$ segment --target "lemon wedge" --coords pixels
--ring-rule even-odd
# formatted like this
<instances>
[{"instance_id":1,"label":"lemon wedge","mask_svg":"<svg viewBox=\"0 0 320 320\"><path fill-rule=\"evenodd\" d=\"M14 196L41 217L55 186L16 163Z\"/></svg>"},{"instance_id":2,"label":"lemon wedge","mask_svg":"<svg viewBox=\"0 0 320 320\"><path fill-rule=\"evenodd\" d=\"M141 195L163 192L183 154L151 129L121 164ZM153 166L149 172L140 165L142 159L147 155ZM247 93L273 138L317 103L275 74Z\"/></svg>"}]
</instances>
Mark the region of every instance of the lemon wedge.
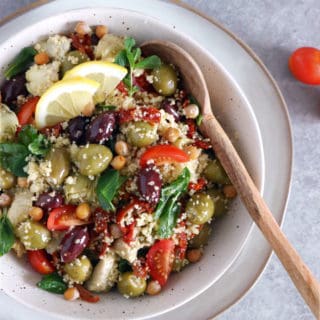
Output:
<instances>
[{"instance_id":1,"label":"lemon wedge","mask_svg":"<svg viewBox=\"0 0 320 320\"><path fill-rule=\"evenodd\" d=\"M121 80L125 77L127 73L127 69L117 64L109 62L103 61L89 61L78 65L73 68L66 73L63 79L71 79L75 77L83 77L91 79L101 84L98 90L95 95L95 101L98 103L103 102L108 94L109 94L114 90Z\"/></svg>"},{"instance_id":2,"label":"lemon wedge","mask_svg":"<svg viewBox=\"0 0 320 320\"><path fill-rule=\"evenodd\" d=\"M52 126L60 122L65 121L80 115L90 115L94 108L94 95L100 87L99 83L93 80L86 78L76 77L76 78L58 81L47 90L41 97L37 105L35 113L35 125L40 129L48 126Z\"/></svg>"}]
</instances>

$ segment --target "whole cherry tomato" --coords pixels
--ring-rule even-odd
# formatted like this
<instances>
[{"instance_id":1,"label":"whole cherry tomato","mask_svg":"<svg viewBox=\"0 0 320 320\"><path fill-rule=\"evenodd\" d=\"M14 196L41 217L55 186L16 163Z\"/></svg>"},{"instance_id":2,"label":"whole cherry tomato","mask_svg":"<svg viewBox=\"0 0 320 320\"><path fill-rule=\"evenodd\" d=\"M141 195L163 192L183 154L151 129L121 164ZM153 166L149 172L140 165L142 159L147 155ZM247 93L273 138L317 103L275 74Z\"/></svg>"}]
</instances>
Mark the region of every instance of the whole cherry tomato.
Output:
<instances>
[{"instance_id":1,"label":"whole cherry tomato","mask_svg":"<svg viewBox=\"0 0 320 320\"><path fill-rule=\"evenodd\" d=\"M292 73L296 79L306 84L315 85L320 85L320 50L310 47L302 47L295 50L292 54L289 59L289 68Z\"/></svg>"}]
</instances>

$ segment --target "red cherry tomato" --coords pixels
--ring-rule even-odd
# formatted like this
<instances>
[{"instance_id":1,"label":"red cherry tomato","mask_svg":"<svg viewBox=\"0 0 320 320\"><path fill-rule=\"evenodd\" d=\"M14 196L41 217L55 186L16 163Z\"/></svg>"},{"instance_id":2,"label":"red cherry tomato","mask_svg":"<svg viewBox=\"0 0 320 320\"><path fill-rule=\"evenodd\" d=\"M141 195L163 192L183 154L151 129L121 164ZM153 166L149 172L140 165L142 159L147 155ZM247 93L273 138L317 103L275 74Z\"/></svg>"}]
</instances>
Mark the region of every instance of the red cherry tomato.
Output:
<instances>
[{"instance_id":1,"label":"red cherry tomato","mask_svg":"<svg viewBox=\"0 0 320 320\"><path fill-rule=\"evenodd\" d=\"M36 108L36 106L40 98L41 97L31 97L33 98L29 98L21 107L17 115L19 123L22 126L27 124L31 124L34 120L34 115Z\"/></svg>"},{"instance_id":2,"label":"red cherry tomato","mask_svg":"<svg viewBox=\"0 0 320 320\"><path fill-rule=\"evenodd\" d=\"M33 251L27 251L27 256L29 261L31 265L34 270L41 274L49 274L54 273L55 269L53 265L49 260L45 250L35 250Z\"/></svg>"},{"instance_id":3,"label":"red cherry tomato","mask_svg":"<svg viewBox=\"0 0 320 320\"><path fill-rule=\"evenodd\" d=\"M310 47L302 47L293 52L289 59L289 68L292 73L296 79L306 84L316 85L320 85L320 50Z\"/></svg>"},{"instance_id":4,"label":"red cherry tomato","mask_svg":"<svg viewBox=\"0 0 320 320\"><path fill-rule=\"evenodd\" d=\"M86 224L88 224L88 221L84 221L77 218L75 213L76 209L77 206L71 205L63 205L63 206L53 209L50 213L47 222L47 226L48 230L53 231L59 231L66 230L70 227L72 226L76 226Z\"/></svg>"},{"instance_id":5,"label":"red cherry tomato","mask_svg":"<svg viewBox=\"0 0 320 320\"><path fill-rule=\"evenodd\" d=\"M149 268L151 277L155 280L157 280L161 286L165 285L168 279L170 272L171 272L174 259L174 251L175 245L172 239L162 239L155 243L149 250L146 257L147 259L147 264Z\"/></svg>"},{"instance_id":6,"label":"red cherry tomato","mask_svg":"<svg viewBox=\"0 0 320 320\"><path fill-rule=\"evenodd\" d=\"M157 145L147 149L142 155L140 159L140 164L142 167L146 165L149 161L153 160L156 165L161 165L167 163L179 162L181 163L189 161L189 157L187 153L175 146L171 145Z\"/></svg>"},{"instance_id":7,"label":"red cherry tomato","mask_svg":"<svg viewBox=\"0 0 320 320\"><path fill-rule=\"evenodd\" d=\"M141 120L146 121L153 124L158 123L160 122L161 118L161 114L157 108L151 107L143 107L139 108L121 109L119 112L119 120L120 124L127 123L127 122L135 120L136 121Z\"/></svg>"}]
</instances>

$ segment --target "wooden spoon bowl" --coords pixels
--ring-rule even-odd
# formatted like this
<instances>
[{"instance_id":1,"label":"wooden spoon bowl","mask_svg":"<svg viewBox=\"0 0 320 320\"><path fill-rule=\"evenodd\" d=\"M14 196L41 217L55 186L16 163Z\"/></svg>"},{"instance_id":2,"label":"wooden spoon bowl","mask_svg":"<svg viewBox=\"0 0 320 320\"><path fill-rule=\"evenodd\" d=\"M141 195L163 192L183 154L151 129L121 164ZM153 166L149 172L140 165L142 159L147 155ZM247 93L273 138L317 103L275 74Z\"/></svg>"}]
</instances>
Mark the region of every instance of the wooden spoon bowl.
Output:
<instances>
[{"instance_id":1,"label":"wooden spoon bowl","mask_svg":"<svg viewBox=\"0 0 320 320\"><path fill-rule=\"evenodd\" d=\"M202 112L203 118L200 129L204 135L210 139L213 148L217 156L242 200L252 218L262 232L288 273L296 287L314 314L317 319L320 319L320 285L317 279L313 275L281 230L267 205L260 194L233 145L213 114L212 111L208 90L205 79L201 70L192 56L180 47L171 42L159 40L154 40L143 43L141 47L145 56L156 54L165 62L174 64L180 71L184 86L198 101Z\"/></svg>"}]
</instances>

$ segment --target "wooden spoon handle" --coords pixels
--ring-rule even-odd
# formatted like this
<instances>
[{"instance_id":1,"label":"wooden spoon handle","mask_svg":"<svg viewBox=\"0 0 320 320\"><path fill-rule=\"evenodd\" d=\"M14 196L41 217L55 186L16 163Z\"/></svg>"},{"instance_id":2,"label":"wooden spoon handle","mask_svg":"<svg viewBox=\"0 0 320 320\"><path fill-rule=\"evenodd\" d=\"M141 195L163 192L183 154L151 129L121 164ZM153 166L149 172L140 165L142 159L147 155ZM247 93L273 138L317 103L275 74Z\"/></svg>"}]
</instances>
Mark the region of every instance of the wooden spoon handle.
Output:
<instances>
[{"instance_id":1,"label":"wooden spoon handle","mask_svg":"<svg viewBox=\"0 0 320 320\"><path fill-rule=\"evenodd\" d=\"M267 205L260 194L230 140L216 119L211 113L203 117L201 128L205 135L210 138L214 150L217 156L241 198L251 216L269 242L274 251L287 271L293 282L317 319L320 319L320 284L303 261L281 230Z\"/></svg>"}]
</instances>

